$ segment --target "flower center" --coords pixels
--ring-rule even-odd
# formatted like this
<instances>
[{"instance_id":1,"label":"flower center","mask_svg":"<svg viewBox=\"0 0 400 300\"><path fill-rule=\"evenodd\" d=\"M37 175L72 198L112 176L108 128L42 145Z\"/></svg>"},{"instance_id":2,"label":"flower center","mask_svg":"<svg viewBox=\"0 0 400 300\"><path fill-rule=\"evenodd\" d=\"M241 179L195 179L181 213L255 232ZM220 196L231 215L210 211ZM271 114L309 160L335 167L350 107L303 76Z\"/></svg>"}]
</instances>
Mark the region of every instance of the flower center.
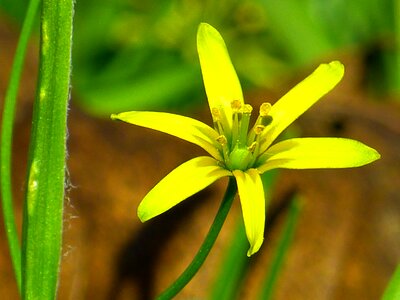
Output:
<instances>
[{"instance_id":1,"label":"flower center","mask_svg":"<svg viewBox=\"0 0 400 300\"><path fill-rule=\"evenodd\" d=\"M253 127L249 130L250 119L253 108L247 104L243 105L238 99L231 102L232 114L232 125L231 127L227 125L225 113L218 108L214 108L211 110L214 122L214 126L216 130L220 135L216 141L221 145L221 153L224 159L223 163L228 170L240 170L244 171L254 166L260 153L259 154L260 145L263 141L262 137L262 133L267 125L271 123L272 119L268 114L270 110L271 106L269 103L263 103L260 107L259 115Z\"/></svg>"},{"instance_id":2,"label":"flower center","mask_svg":"<svg viewBox=\"0 0 400 300\"><path fill-rule=\"evenodd\" d=\"M244 171L246 170L253 159L253 155L251 151L245 148L236 148L230 153L229 158L229 169L232 170L240 170Z\"/></svg>"}]
</instances>

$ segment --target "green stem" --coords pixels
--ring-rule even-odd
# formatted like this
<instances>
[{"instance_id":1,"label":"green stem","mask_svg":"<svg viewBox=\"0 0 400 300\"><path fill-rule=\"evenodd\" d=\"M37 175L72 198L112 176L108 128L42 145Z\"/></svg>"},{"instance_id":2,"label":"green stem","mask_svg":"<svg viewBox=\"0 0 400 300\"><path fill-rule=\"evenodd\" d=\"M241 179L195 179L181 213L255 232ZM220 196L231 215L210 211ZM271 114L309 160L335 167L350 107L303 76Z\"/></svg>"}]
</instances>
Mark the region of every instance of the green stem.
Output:
<instances>
[{"instance_id":1,"label":"green stem","mask_svg":"<svg viewBox=\"0 0 400 300\"><path fill-rule=\"evenodd\" d=\"M23 299L40 299L47 300L56 298L61 253L65 172L66 142L66 122L70 83L73 0L43 0L41 16L41 39L38 89L34 107L28 169L28 173L23 225L22 246L22 291Z\"/></svg>"},{"instance_id":2,"label":"green stem","mask_svg":"<svg viewBox=\"0 0 400 300\"><path fill-rule=\"evenodd\" d=\"M6 232L13 267L19 291L21 292L21 252L17 229L14 215L11 176L12 146L13 126L15 114L16 102L23 65L30 34L34 25L40 2L40 0L31 0L28 7L17 46L11 72L9 84L6 92L3 110L3 114L1 131L0 162L0 184L3 214Z\"/></svg>"},{"instance_id":3,"label":"green stem","mask_svg":"<svg viewBox=\"0 0 400 300\"><path fill-rule=\"evenodd\" d=\"M201 267L208 255L216 240L230 209L236 194L237 190L236 182L234 178L230 178L226 193L215 218L205 239L201 247L191 263L187 268L175 282L161 294L156 299L161 300L171 299L180 292L193 277Z\"/></svg>"}]
</instances>

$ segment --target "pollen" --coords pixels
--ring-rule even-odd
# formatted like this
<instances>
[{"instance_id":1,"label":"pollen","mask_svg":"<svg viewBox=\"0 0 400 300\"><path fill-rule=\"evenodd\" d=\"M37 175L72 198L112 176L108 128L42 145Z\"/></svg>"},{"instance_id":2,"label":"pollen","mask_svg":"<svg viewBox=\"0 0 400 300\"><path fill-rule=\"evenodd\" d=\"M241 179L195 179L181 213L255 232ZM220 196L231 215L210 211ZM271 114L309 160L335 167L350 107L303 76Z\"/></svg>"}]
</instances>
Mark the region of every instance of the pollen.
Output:
<instances>
[{"instance_id":1,"label":"pollen","mask_svg":"<svg viewBox=\"0 0 400 300\"><path fill-rule=\"evenodd\" d=\"M248 148L247 147L248 151L250 151L252 154L256 148L258 143L254 141Z\"/></svg>"},{"instance_id":2,"label":"pollen","mask_svg":"<svg viewBox=\"0 0 400 300\"><path fill-rule=\"evenodd\" d=\"M255 131L253 132L257 135L261 134L262 132L265 128L265 126L263 125L256 125L253 130Z\"/></svg>"},{"instance_id":3,"label":"pollen","mask_svg":"<svg viewBox=\"0 0 400 300\"><path fill-rule=\"evenodd\" d=\"M251 114L251 113L253 109L251 105L247 104L246 103L243 107L243 113L246 114Z\"/></svg>"},{"instance_id":4,"label":"pollen","mask_svg":"<svg viewBox=\"0 0 400 300\"><path fill-rule=\"evenodd\" d=\"M271 109L271 107L272 107L270 103L266 102L265 102L260 106L260 110L259 113L261 117L266 117L269 113Z\"/></svg>"},{"instance_id":5,"label":"pollen","mask_svg":"<svg viewBox=\"0 0 400 300\"><path fill-rule=\"evenodd\" d=\"M223 135L221 135L215 140L223 146L225 146L227 144L227 140L225 136Z\"/></svg>"},{"instance_id":6,"label":"pollen","mask_svg":"<svg viewBox=\"0 0 400 300\"><path fill-rule=\"evenodd\" d=\"M238 100L233 100L231 103L231 107L233 111L239 111L241 109L242 105L240 101Z\"/></svg>"},{"instance_id":7,"label":"pollen","mask_svg":"<svg viewBox=\"0 0 400 300\"><path fill-rule=\"evenodd\" d=\"M211 109L211 113L214 120L216 121L220 120L221 116L220 110L218 108L214 107Z\"/></svg>"}]
</instances>

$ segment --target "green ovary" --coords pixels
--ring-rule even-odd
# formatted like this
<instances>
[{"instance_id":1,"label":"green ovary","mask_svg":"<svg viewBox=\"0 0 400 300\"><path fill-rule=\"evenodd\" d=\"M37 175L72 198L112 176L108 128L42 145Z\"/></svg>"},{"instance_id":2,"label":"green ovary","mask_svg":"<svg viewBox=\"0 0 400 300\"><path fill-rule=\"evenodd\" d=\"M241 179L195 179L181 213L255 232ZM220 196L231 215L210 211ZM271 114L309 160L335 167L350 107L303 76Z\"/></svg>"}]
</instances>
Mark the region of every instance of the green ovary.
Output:
<instances>
[{"instance_id":1,"label":"green ovary","mask_svg":"<svg viewBox=\"0 0 400 300\"><path fill-rule=\"evenodd\" d=\"M244 171L248 169L251 162L253 158L253 154L246 148L236 148L230 153L229 158L229 162L226 167L232 171L235 170L239 170Z\"/></svg>"}]
</instances>

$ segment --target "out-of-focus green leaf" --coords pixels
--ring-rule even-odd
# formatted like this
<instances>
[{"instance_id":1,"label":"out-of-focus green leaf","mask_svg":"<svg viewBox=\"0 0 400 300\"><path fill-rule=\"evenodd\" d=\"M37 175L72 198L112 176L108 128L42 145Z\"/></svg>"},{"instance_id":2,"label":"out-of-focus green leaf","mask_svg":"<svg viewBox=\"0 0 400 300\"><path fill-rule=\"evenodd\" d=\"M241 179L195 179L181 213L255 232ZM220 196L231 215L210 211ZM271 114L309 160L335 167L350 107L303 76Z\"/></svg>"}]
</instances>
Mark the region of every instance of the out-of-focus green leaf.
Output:
<instances>
[{"instance_id":1,"label":"out-of-focus green leaf","mask_svg":"<svg viewBox=\"0 0 400 300\"><path fill-rule=\"evenodd\" d=\"M292 76L300 68L308 67L342 49L353 49L368 57L370 47L384 40L388 41L393 34L397 18L393 14L394 0L340 0L330 1L308 0L289 0L207 1L175 1L81 0L77 2L74 43L74 85L76 92L75 100L88 111L101 115L106 115L120 109L140 109L148 106L157 109L179 103L190 104L191 100L197 98L202 88L201 77L194 76L195 81L189 85L190 75L184 83L176 79L181 71L174 71L189 68L197 63L195 47L195 33L199 22L208 22L222 32L227 42L231 56L244 88L268 87L274 88ZM396 84L397 65L390 54L384 59L386 50L391 51L391 42L385 42L377 62L385 80L382 85L385 89ZM167 82L161 74L169 68L176 78L169 80L169 91L161 89L159 93L150 92L149 97L139 98L146 94L141 89L150 85L151 78ZM112 101L108 99L112 92L114 85L116 94Z\"/></svg>"},{"instance_id":2,"label":"out-of-focus green leaf","mask_svg":"<svg viewBox=\"0 0 400 300\"><path fill-rule=\"evenodd\" d=\"M382 300L399 300L400 298L400 266L398 266L391 279L382 297Z\"/></svg>"},{"instance_id":3,"label":"out-of-focus green leaf","mask_svg":"<svg viewBox=\"0 0 400 300\"><path fill-rule=\"evenodd\" d=\"M276 283L279 277L280 272L282 268L286 255L289 248L293 239L301 209L301 204L299 199L296 195L292 200L289 210L287 219L282 234L278 243L277 248L272 259L271 265L265 277L259 296L259 300L265 300L272 299L273 293L276 287Z\"/></svg>"},{"instance_id":4,"label":"out-of-focus green leaf","mask_svg":"<svg viewBox=\"0 0 400 300\"><path fill-rule=\"evenodd\" d=\"M232 300L238 295L238 291L249 260L245 254L248 249L248 243L243 222L238 222L233 238L229 246L229 251L227 251L215 281L209 299L214 300Z\"/></svg>"},{"instance_id":5,"label":"out-of-focus green leaf","mask_svg":"<svg viewBox=\"0 0 400 300\"><path fill-rule=\"evenodd\" d=\"M5 12L15 20L20 23L22 24L23 21L26 13L27 6L29 1L27 0L0 0L0 10L4 11Z\"/></svg>"},{"instance_id":6,"label":"out-of-focus green leaf","mask_svg":"<svg viewBox=\"0 0 400 300\"><path fill-rule=\"evenodd\" d=\"M394 21L394 44L393 49L389 49L386 57L385 66L388 71L389 75L388 85L387 90L391 93L396 95L400 95L400 0L394 0L394 7L392 16Z\"/></svg>"},{"instance_id":7,"label":"out-of-focus green leaf","mask_svg":"<svg viewBox=\"0 0 400 300\"><path fill-rule=\"evenodd\" d=\"M177 64L162 68L157 71L140 76L136 76L129 80L122 81L111 84L83 89L79 91L82 98L79 104L91 113L101 116L107 116L112 113L133 110L154 110L163 107L169 107L182 102L186 95L188 103L194 99L188 97L193 94L193 90L197 90L197 86L200 87L201 77L199 69L194 66L182 64Z\"/></svg>"},{"instance_id":8,"label":"out-of-focus green leaf","mask_svg":"<svg viewBox=\"0 0 400 300\"><path fill-rule=\"evenodd\" d=\"M310 14L305 5L307 1L304 0L300 1L288 0L284 1L276 0L262 1L268 17L270 34L275 37L275 41L281 45L283 51L285 51L294 64L299 65L310 62L326 53L328 53L332 50L333 46L329 41L326 34L320 25L321 20L316 18L311 18Z\"/></svg>"}]
</instances>

